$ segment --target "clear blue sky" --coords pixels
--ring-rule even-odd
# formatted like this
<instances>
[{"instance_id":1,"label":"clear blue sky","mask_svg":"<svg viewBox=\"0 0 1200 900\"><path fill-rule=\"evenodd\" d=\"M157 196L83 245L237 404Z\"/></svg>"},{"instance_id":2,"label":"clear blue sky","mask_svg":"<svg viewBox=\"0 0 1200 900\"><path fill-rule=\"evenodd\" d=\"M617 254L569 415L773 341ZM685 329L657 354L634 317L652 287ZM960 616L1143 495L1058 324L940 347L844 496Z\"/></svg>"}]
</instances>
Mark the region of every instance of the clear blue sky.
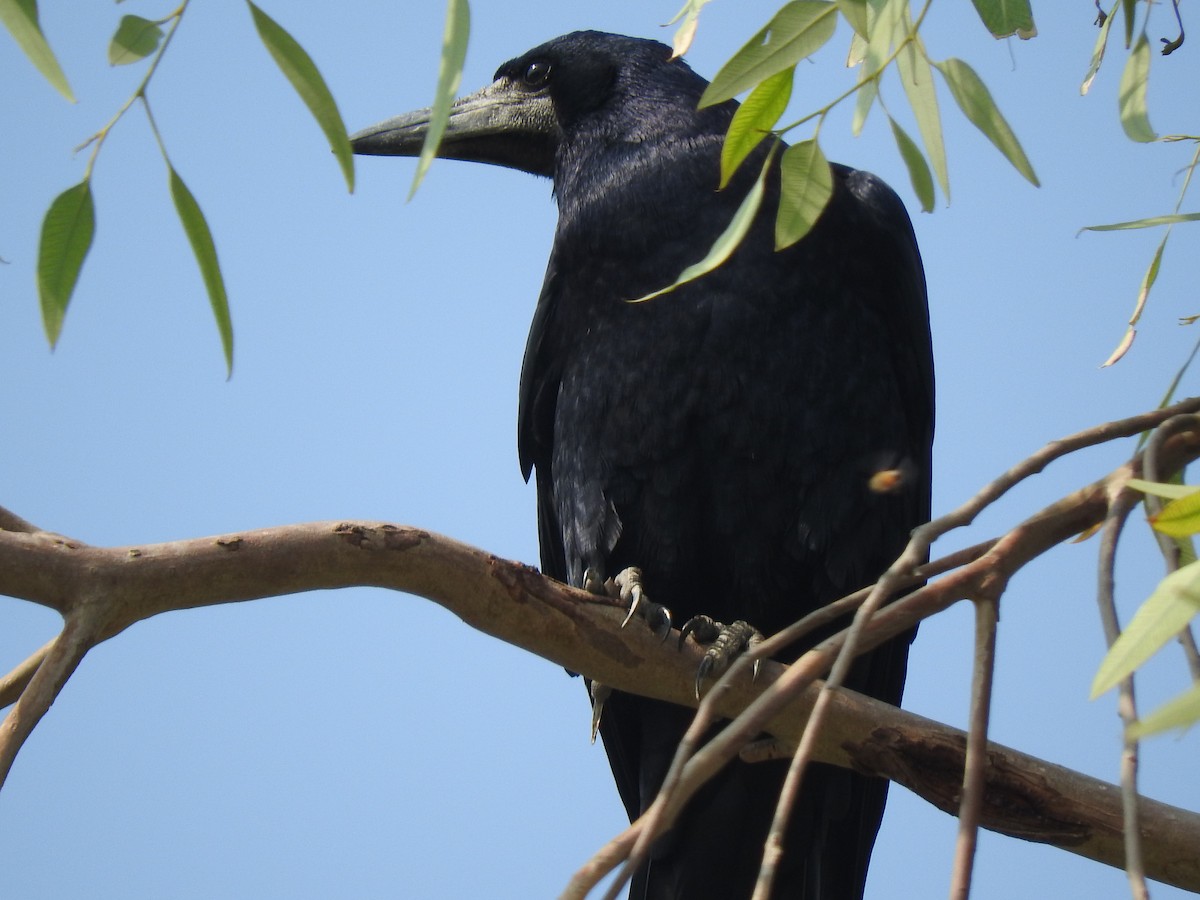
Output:
<instances>
[{"instance_id":1,"label":"clear blue sky","mask_svg":"<svg viewBox=\"0 0 1200 900\"><path fill-rule=\"evenodd\" d=\"M194 4L150 92L172 159L209 216L230 290L237 341L234 379L226 382L218 339L147 125L136 111L114 131L95 171L98 235L54 354L42 337L33 278L37 232L48 201L81 177L86 156L70 151L104 123L135 86L141 67L109 71L103 50L120 12L159 16L163 4L42 4L43 23L81 101L66 104L4 37L0 44L0 347L0 503L46 528L101 545L146 543L325 518L383 519L423 526L525 562L537 562L533 489L521 482L514 446L519 361L556 219L548 182L496 168L437 162L416 200L405 205L412 161L360 159L357 192L350 197L317 129L258 41L245 6L233 1ZM22 752L0 802L0 894L7 898L549 897L624 821L601 748L589 746L584 688L555 666L474 632L430 602L374 590L353 589L172 614L136 626L90 654ZM939 379L935 512L945 512L1050 438L1153 407L1198 334L1176 322L1196 309L1195 225L1174 236L1137 344L1120 366L1098 369L1120 336L1157 234L1075 235L1079 227L1171 211L1189 148L1129 143L1115 116L1119 46L1087 99L1077 93L1095 40L1092 4L1039 3L1036 41L995 42L964 4L937 4L926 37L935 57L964 56L981 72L1022 141L1044 185L1030 188L943 98L954 203L914 219L927 266ZM1087 686L1104 649L1094 601L1097 541L1063 547L1018 576L1003 600L993 738L1105 779L1116 778L1120 735L1112 697L1088 703ZM440 0L330 5L264 4L318 61L351 131L430 101L444 15ZM655 37L678 6L621 0L567 4L514 0L476 5L464 90L486 83L499 63L554 35L584 27ZM871 898L944 896L956 821L895 788L874 857ZM986 833L981 842L974 897L1126 897L1124 874L1060 852ZM906 706L959 726L966 716L972 614L965 606L922 626L912 657ZM978 541L1119 464L1133 448L1127 441L1054 466L939 551ZM1191 44L1153 64L1150 118L1161 133L1194 131L1200 50ZM828 157L877 172L916 205L884 119L875 112L858 140L839 110L821 134ZM1195 735L1152 740L1142 754L1145 793L1200 809ZM773 12L773 3L745 0L709 6L690 63L708 76ZM57 617L27 603L0 598L0 667L15 665L56 631ZM847 86L844 33L799 71L793 109L807 112ZM1142 535L1132 534L1117 577L1126 616L1162 574ZM1153 665L1141 693L1146 709L1183 686L1184 664L1171 653ZM1175 36L1173 19L1160 7L1151 37ZM892 83L884 97L903 113L902 92Z\"/></svg>"}]
</instances>

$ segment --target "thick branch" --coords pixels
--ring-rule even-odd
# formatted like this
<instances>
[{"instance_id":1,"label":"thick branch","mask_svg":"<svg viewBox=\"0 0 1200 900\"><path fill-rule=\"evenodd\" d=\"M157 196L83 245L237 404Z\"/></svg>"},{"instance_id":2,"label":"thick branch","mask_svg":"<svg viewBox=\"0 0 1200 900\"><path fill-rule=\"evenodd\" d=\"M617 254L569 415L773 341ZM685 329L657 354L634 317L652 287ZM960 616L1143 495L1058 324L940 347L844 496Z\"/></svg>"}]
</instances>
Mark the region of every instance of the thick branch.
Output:
<instances>
[{"instance_id":1,"label":"thick branch","mask_svg":"<svg viewBox=\"0 0 1200 900\"><path fill-rule=\"evenodd\" d=\"M111 637L135 621L160 612L324 588L369 584L422 595L442 604L476 628L615 687L684 705L694 705L693 685L698 649L666 650L646 629L619 630L620 613L604 600L550 581L529 567L507 561L422 530L383 524L326 522L139 547L103 548L83 546L53 535L0 532L0 591L70 612L72 597L90 596L93 604L102 585L112 603L100 634ZM1120 798L1117 788L991 744L984 826L1009 834L1051 843L1117 867L1122 861ZM961 732L849 692L839 691L815 755L822 761L878 773L898 781L950 813L956 808L966 742ZM1200 816L1147 800L1143 806L1145 843L1155 851L1146 868L1152 878L1200 890L1200 861L1185 848L1200 846ZM718 697L719 713L731 718L778 679L785 667L767 662L757 682L733 684ZM767 727L783 740L797 741L818 688L814 685L798 700L787 703Z\"/></svg>"},{"instance_id":2,"label":"thick branch","mask_svg":"<svg viewBox=\"0 0 1200 900\"><path fill-rule=\"evenodd\" d=\"M0 592L55 608L68 619L65 633L0 682L0 704L18 703L0 731L0 780L23 740L88 648L142 619L167 611L338 587L377 586L422 595L448 608L473 627L621 690L693 706L693 681L700 650L668 651L645 629L620 630L614 603L543 578L537 571L418 529L378 523L316 523L140 547L96 548L38 529L0 509ZM1005 748L987 744L981 819L985 828L1053 844L1119 868L1123 863L1121 808L1118 789ZM963 733L844 690L825 691L829 720L811 742L813 759L890 777L951 813L957 807L966 742ZM996 600L1014 571L1054 545L1100 523L1141 462L1137 460L1048 507L996 541L959 555L970 561L855 626L861 653L963 598ZM726 678L705 697L717 716L733 719L750 705L752 709L701 750L686 766L675 808L705 770L713 770L763 730L793 744L800 740L822 683L814 681L830 668L847 637L844 632L823 642L787 668L768 662L756 683ZM1200 843L1200 816L1151 801L1141 802L1146 875L1193 890L1200 890L1200 861L1191 850ZM1116 422L1051 445L985 489L993 494L1071 448L1155 425L1174 412L1200 405L1194 399L1167 410ZM1171 471L1200 454L1200 433L1183 430L1161 442L1159 464ZM972 518L975 500L955 514ZM934 562L919 577L946 569ZM893 582L913 575L890 571Z\"/></svg>"}]
</instances>

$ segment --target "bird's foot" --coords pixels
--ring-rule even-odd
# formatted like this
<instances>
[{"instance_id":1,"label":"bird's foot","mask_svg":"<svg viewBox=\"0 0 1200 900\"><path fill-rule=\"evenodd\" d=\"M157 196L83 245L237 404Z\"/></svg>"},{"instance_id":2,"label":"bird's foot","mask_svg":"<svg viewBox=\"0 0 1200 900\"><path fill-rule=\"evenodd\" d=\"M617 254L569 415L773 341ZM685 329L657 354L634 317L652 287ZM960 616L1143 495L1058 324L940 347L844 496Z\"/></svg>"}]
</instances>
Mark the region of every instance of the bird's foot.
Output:
<instances>
[{"instance_id":1,"label":"bird's foot","mask_svg":"<svg viewBox=\"0 0 1200 900\"><path fill-rule=\"evenodd\" d=\"M584 572L583 589L593 594L609 596L628 604L628 612L622 624L623 629L636 614L644 620L661 640L665 641L670 632L672 621L669 609L648 599L642 585L640 569L630 567L620 572L616 577L605 580L596 570L589 568ZM595 742L605 701L613 693L611 688L599 682L593 681L590 686L592 704L591 741Z\"/></svg>"},{"instance_id":2,"label":"bird's foot","mask_svg":"<svg viewBox=\"0 0 1200 900\"><path fill-rule=\"evenodd\" d=\"M697 672L695 687L696 697L700 698L702 684L709 677L719 677L739 655L754 647L764 639L763 635L749 623L739 620L729 625L725 625L707 616L701 615L692 618L681 627L679 642L680 648L689 634L699 643L708 645ZM757 677L760 663L756 660L753 667L753 676Z\"/></svg>"},{"instance_id":3,"label":"bird's foot","mask_svg":"<svg viewBox=\"0 0 1200 900\"><path fill-rule=\"evenodd\" d=\"M628 612L621 626L626 627L636 614L647 623L653 632L664 642L669 635L673 623L669 608L649 600L643 587L641 569L630 567L623 570L614 577L604 581L594 569L588 568L584 574L584 589L594 594L603 594L620 600L628 606Z\"/></svg>"}]
</instances>

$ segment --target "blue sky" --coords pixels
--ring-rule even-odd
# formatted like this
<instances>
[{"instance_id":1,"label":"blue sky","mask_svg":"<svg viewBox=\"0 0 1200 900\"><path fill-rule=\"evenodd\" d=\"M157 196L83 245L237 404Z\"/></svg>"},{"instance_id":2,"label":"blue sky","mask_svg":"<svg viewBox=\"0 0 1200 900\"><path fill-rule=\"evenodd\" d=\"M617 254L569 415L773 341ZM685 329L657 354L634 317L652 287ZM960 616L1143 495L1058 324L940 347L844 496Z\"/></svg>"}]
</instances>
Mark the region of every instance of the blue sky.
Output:
<instances>
[{"instance_id":1,"label":"blue sky","mask_svg":"<svg viewBox=\"0 0 1200 900\"><path fill-rule=\"evenodd\" d=\"M145 543L328 518L382 519L418 525L525 562L537 563L534 491L520 480L515 451L516 382L556 217L548 182L496 168L438 161L415 201L405 204L412 161L361 159L352 197L315 125L260 45L244 5L228 0L191 7L149 94L170 154L213 226L233 309L237 359L229 382L201 282L170 203L164 166L137 110L113 132L95 169L98 233L56 351L43 338L33 280L38 227L50 199L81 178L86 155L72 153L134 90L141 67L109 70L104 49L120 13L162 16L168 5L43 4L42 21L80 99L72 106L52 91L6 37L0 40L0 332L6 375L0 391L0 503L46 528L103 546ZM22 752L0 800L0 888L6 897L546 897L625 823L601 748L589 746L584 688L554 665L481 635L422 599L367 589L291 597L161 616L92 651ZM1198 336L1176 320L1196 312L1194 234L1178 229L1131 356L1112 369L1098 368L1120 337L1157 234L1075 235L1080 227L1171 211L1189 147L1133 144L1121 134L1114 97L1124 53L1116 45L1090 96L1078 95L1095 37L1091 4L1039 4L1036 41L995 42L962 3L935 6L926 36L934 57L962 56L979 70L1023 143L1044 186L1032 189L942 97L954 203L914 217L927 268L939 381L934 512L946 512L1049 439L1153 407ZM1104 649L1094 602L1097 541L1064 546L1018 575L1002 603L993 738L1110 781L1118 772L1119 728L1112 697L1088 703L1088 684ZM351 130L429 102L435 78L444 7L421 2L265 7L316 59ZM675 2L476 3L464 91L486 83L499 63L557 34L583 27L665 38ZM869 897L940 896L948 884L955 820L895 788L874 858ZM1064 853L987 833L981 840L975 898L1125 896L1124 874ZM912 655L906 707L961 726L970 676L971 611L964 606L923 625ZM938 551L984 539L1124 461L1133 445L1125 441L1055 464ZM856 140L841 109L821 131L828 158L876 171L917 207L885 121L876 111ZM1150 119L1160 133L1194 132L1197 51L1190 43L1152 68ZM708 6L689 62L708 76L773 12L774 4L747 0ZM1151 740L1141 754L1145 793L1200 809L1194 735ZM0 664L7 670L56 632L57 616L27 603L0 597ZM799 72L792 107L799 115L848 86L842 33ZM1133 528L1117 576L1126 617L1163 574L1144 536ZM1147 709L1184 686L1184 664L1171 652L1152 664L1140 694ZM1150 35L1175 37L1174 20L1159 8ZM895 83L883 92L894 113L904 108Z\"/></svg>"}]
</instances>

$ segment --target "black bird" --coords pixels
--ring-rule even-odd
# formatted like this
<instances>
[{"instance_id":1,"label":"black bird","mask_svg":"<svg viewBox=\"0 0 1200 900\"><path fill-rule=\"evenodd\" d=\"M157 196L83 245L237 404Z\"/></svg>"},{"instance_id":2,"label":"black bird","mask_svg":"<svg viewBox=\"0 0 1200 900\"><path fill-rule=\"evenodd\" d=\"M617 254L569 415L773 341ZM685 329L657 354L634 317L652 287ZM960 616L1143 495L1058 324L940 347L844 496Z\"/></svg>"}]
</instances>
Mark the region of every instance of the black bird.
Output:
<instances>
[{"instance_id":1,"label":"black bird","mask_svg":"<svg viewBox=\"0 0 1200 900\"><path fill-rule=\"evenodd\" d=\"M646 592L677 615L748 620L768 634L876 578L903 548L911 529L928 519L933 408L933 375L924 276L911 224L897 195L869 173L834 165L834 195L811 233L786 251L774 252L772 228L779 190L777 170L769 177L767 199L745 242L722 267L655 300L629 303L671 283L684 268L698 261L727 226L764 160L765 143L726 189L718 191L720 148L737 102L697 109L706 82L660 42L580 31L551 41L499 67L493 84L456 102L438 155L510 167L552 178L560 218L522 364L518 428L519 461L525 478L536 471L541 559L545 573L580 587L589 573L609 577L631 565L642 568ZM750 895L786 763L732 764L695 798L632 883L633 898L738 898ZM860 898L888 783L819 764L810 771L792 820L774 896L829 900ZM599 725L622 799L632 820L651 803L692 712L660 702L614 693ZM848 686L896 705L901 699L910 636L906 634L859 660ZM429 119L427 109L391 119L352 137L357 154L417 155Z\"/></svg>"}]
</instances>

